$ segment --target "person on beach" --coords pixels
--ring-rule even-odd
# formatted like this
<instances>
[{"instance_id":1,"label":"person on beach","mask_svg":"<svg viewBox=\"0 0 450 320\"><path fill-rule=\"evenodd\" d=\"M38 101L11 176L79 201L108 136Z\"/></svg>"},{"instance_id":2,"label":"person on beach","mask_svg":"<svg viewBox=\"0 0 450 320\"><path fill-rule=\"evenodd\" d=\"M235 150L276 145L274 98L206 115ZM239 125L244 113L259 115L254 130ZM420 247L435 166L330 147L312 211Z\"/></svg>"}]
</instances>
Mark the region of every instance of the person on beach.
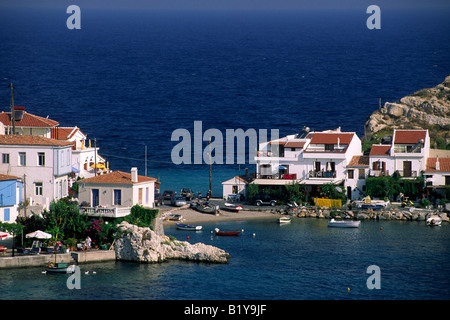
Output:
<instances>
[{"instance_id":1,"label":"person on beach","mask_svg":"<svg viewBox=\"0 0 450 320\"><path fill-rule=\"evenodd\" d=\"M91 248L91 239L88 235L85 240L84 249L84 251L92 249Z\"/></svg>"}]
</instances>

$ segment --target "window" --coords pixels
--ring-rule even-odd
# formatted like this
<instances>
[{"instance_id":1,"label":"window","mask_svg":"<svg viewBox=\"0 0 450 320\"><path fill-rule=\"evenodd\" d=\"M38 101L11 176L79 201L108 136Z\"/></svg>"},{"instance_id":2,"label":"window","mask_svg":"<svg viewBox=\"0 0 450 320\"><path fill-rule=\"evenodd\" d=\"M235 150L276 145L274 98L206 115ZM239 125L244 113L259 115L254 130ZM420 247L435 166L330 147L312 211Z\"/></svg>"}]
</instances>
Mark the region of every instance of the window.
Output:
<instances>
[{"instance_id":1,"label":"window","mask_svg":"<svg viewBox=\"0 0 450 320\"><path fill-rule=\"evenodd\" d=\"M359 170L358 175L359 173L358 178L359 179L365 179L365 169L357 169Z\"/></svg>"},{"instance_id":2,"label":"window","mask_svg":"<svg viewBox=\"0 0 450 320\"><path fill-rule=\"evenodd\" d=\"M41 182L35 182L35 195L38 196L42 196L43 194L43 183Z\"/></svg>"},{"instance_id":3,"label":"window","mask_svg":"<svg viewBox=\"0 0 450 320\"><path fill-rule=\"evenodd\" d=\"M325 151L334 151L334 144L325 144Z\"/></svg>"},{"instance_id":4,"label":"window","mask_svg":"<svg viewBox=\"0 0 450 320\"><path fill-rule=\"evenodd\" d=\"M354 179L354 170L352 169L350 170L348 170L347 176L348 174L348 179Z\"/></svg>"},{"instance_id":5,"label":"window","mask_svg":"<svg viewBox=\"0 0 450 320\"><path fill-rule=\"evenodd\" d=\"M114 189L114 195L113 195L114 197L113 202L114 200L114 205L121 205L121 190L119 189Z\"/></svg>"},{"instance_id":6,"label":"window","mask_svg":"<svg viewBox=\"0 0 450 320\"><path fill-rule=\"evenodd\" d=\"M445 184L446 186L450 185L450 176L445 176Z\"/></svg>"},{"instance_id":7,"label":"window","mask_svg":"<svg viewBox=\"0 0 450 320\"><path fill-rule=\"evenodd\" d=\"M43 152L39 152L38 155L38 166L45 166L45 153Z\"/></svg>"},{"instance_id":8,"label":"window","mask_svg":"<svg viewBox=\"0 0 450 320\"><path fill-rule=\"evenodd\" d=\"M3 153L2 156L2 163L7 164L11 163L10 162L10 154L8 153Z\"/></svg>"},{"instance_id":9,"label":"window","mask_svg":"<svg viewBox=\"0 0 450 320\"><path fill-rule=\"evenodd\" d=\"M19 152L19 166L26 166L26 153L24 152Z\"/></svg>"}]
</instances>

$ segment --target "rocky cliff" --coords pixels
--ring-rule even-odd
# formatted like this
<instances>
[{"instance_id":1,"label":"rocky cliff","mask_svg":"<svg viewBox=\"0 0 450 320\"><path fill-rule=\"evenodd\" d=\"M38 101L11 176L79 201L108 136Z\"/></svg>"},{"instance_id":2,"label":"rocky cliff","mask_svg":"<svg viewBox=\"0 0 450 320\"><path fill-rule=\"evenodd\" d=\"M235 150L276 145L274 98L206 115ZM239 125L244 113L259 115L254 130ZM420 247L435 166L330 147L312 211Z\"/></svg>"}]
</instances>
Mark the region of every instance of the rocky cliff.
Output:
<instances>
[{"instance_id":1,"label":"rocky cliff","mask_svg":"<svg viewBox=\"0 0 450 320\"><path fill-rule=\"evenodd\" d=\"M365 139L369 139L378 133L387 133L395 128L402 129L429 129L429 133L432 141L432 147L446 147L450 142L450 76L447 76L443 82L435 87L421 90L403 98L399 101L394 103L390 102L386 102L383 107L371 114L368 118L365 124Z\"/></svg>"},{"instance_id":2,"label":"rocky cliff","mask_svg":"<svg viewBox=\"0 0 450 320\"><path fill-rule=\"evenodd\" d=\"M118 225L118 234L114 246L117 260L132 261L146 263L151 263L162 262L171 259L198 261L214 263L228 263L229 254L219 248L201 243L191 244L188 242L175 240L163 235L159 235L149 228L144 228L135 226L124 221Z\"/></svg>"}]
</instances>

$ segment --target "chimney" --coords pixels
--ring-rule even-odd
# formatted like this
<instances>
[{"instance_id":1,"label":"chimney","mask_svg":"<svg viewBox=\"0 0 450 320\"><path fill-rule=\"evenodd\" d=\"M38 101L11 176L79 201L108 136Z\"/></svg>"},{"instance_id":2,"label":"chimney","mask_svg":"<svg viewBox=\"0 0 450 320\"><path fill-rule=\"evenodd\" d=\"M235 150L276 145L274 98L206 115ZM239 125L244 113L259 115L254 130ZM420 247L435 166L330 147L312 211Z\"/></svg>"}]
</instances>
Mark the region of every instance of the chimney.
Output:
<instances>
[{"instance_id":1,"label":"chimney","mask_svg":"<svg viewBox=\"0 0 450 320\"><path fill-rule=\"evenodd\" d=\"M439 171L440 169L439 157L437 155L436 160L436 166L435 164L436 171Z\"/></svg>"},{"instance_id":2,"label":"chimney","mask_svg":"<svg viewBox=\"0 0 450 320\"><path fill-rule=\"evenodd\" d=\"M138 171L137 167L133 167L132 169L131 167L131 181L134 182L138 182Z\"/></svg>"}]
</instances>

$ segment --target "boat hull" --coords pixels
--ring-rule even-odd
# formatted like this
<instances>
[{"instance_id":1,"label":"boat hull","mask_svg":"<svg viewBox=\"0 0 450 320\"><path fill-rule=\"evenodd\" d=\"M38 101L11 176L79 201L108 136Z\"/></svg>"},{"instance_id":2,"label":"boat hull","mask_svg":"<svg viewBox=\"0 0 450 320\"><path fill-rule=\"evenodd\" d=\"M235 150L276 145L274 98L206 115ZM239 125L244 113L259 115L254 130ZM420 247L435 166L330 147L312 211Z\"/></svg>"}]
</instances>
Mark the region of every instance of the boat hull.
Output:
<instances>
[{"instance_id":1,"label":"boat hull","mask_svg":"<svg viewBox=\"0 0 450 320\"><path fill-rule=\"evenodd\" d=\"M335 221L333 218L332 220L328 222L328 227L343 228L358 228L360 225L360 221Z\"/></svg>"},{"instance_id":2,"label":"boat hull","mask_svg":"<svg viewBox=\"0 0 450 320\"><path fill-rule=\"evenodd\" d=\"M71 266L66 266L62 267L54 266L46 267L46 272L53 273L63 273L65 274L70 273L74 273L75 271L75 265L69 265Z\"/></svg>"},{"instance_id":3,"label":"boat hull","mask_svg":"<svg viewBox=\"0 0 450 320\"><path fill-rule=\"evenodd\" d=\"M179 224L177 223L176 225L178 230L195 231L200 231L202 228L202 226L187 225L183 224Z\"/></svg>"},{"instance_id":4,"label":"boat hull","mask_svg":"<svg viewBox=\"0 0 450 320\"><path fill-rule=\"evenodd\" d=\"M216 231L216 236L238 236L240 233L240 231Z\"/></svg>"},{"instance_id":5,"label":"boat hull","mask_svg":"<svg viewBox=\"0 0 450 320\"><path fill-rule=\"evenodd\" d=\"M286 217L283 217L278 219L278 223L283 224L290 223L291 221L291 219Z\"/></svg>"}]
</instances>

